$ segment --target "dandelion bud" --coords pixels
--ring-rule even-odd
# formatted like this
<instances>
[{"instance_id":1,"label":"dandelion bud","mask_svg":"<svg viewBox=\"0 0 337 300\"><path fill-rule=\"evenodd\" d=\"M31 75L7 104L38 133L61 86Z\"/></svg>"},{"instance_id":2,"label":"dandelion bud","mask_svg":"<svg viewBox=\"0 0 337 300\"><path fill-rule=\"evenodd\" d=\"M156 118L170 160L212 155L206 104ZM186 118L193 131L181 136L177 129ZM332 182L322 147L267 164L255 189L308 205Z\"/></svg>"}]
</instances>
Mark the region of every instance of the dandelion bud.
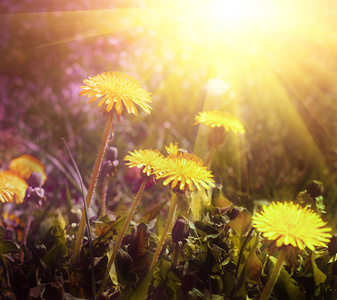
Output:
<instances>
[{"instance_id":1,"label":"dandelion bud","mask_svg":"<svg viewBox=\"0 0 337 300\"><path fill-rule=\"evenodd\" d=\"M37 187L33 188L34 187L29 186L26 190L24 201L31 201L35 202L40 206L42 205L42 201L45 200L44 189L42 188Z\"/></svg>"},{"instance_id":2,"label":"dandelion bud","mask_svg":"<svg viewBox=\"0 0 337 300\"><path fill-rule=\"evenodd\" d=\"M322 196L322 195L324 191L324 186L322 182L315 180L310 183L309 184L307 188L307 192L314 200L317 197Z\"/></svg>"},{"instance_id":3,"label":"dandelion bud","mask_svg":"<svg viewBox=\"0 0 337 300\"><path fill-rule=\"evenodd\" d=\"M119 165L119 161L117 160L112 161L110 160L104 160L102 164L102 167L101 172L103 176L110 176L114 174L116 172Z\"/></svg>"},{"instance_id":4,"label":"dandelion bud","mask_svg":"<svg viewBox=\"0 0 337 300\"><path fill-rule=\"evenodd\" d=\"M106 176L110 174L110 171L112 167L112 162L109 160L104 160L102 164L101 170L101 174L104 176Z\"/></svg>"},{"instance_id":5,"label":"dandelion bud","mask_svg":"<svg viewBox=\"0 0 337 300\"><path fill-rule=\"evenodd\" d=\"M110 146L112 147L108 147L106 156L106 160L114 161L117 160L118 153L118 149L116 147Z\"/></svg>"},{"instance_id":6,"label":"dandelion bud","mask_svg":"<svg viewBox=\"0 0 337 300\"><path fill-rule=\"evenodd\" d=\"M114 169L115 171L119 165L119 161L118 160L114 160L113 162L112 160L112 165Z\"/></svg>"},{"instance_id":7,"label":"dandelion bud","mask_svg":"<svg viewBox=\"0 0 337 300\"><path fill-rule=\"evenodd\" d=\"M175 224L172 230L172 240L174 243L183 242L183 243L187 241L185 239L188 237L189 233L189 226L188 222L184 219L178 219Z\"/></svg>"},{"instance_id":8,"label":"dandelion bud","mask_svg":"<svg viewBox=\"0 0 337 300\"><path fill-rule=\"evenodd\" d=\"M47 250L45 245L41 244L42 245L36 245L35 244L34 249L37 255L41 258L47 254Z\"/></svg>"},{"instance_id":9,"label":"dandelion bud","mask_svg":"<svg viewBox=\"0 0 337 300\"><path fill-rule=\"evenodd\" d=\"M42 174L38 172L33 172L30 176L28 180L27 179L28 186L35 188L37 187L40 188L42 186L43 180Z\"/></svg>"}]
</instances>

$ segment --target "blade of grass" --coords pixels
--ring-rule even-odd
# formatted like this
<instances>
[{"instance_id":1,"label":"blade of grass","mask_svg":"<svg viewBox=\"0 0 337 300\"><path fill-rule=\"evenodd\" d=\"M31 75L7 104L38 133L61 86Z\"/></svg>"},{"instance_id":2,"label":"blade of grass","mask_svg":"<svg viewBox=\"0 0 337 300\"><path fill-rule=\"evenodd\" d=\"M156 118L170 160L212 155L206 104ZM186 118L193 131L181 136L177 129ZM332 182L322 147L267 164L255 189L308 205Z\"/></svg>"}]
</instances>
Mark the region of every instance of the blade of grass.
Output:
<instances>
[{"instance_id":1,"label":"blade of grass","mask_svg":"<svg viewBox=\"0 0 337 300\"><path fill-rule=\"evenodd\" d=\"M25 141L25 145L31 149L36 152L43 153L43 155L49 159L65 176L76 189L80 192L81 192L81 188L79 186L80 184L77 179L77 175L75 171L73 169L70 164L65 163L67 169L62 165L58 159L48 153L44 152L40 147L30 141ZM83 186L83 190L87 193L87 190L85 186Z\"/></svg>"},{"instance_id":2,"label":"blade of grass","mask_svg":"<svg viewBox=\"0 0 337 300\"><path fill-rule=\"evenodd\" d=\"M163 256L161 256L158 260L157 262L148 273L144 279L133 294L130 300L134 300L145 299L148 287L149 286L153 276L153 274L160 264Z\"/></svg>"},{"instance_id":3,"label":"blade of grass","mask_svg":"<svg viewBox=\"0 0 337 300\"><path fill-rule=\"evenodd\" d=\"M80 173L76 163L65 140L66 139L62 138L63 141L67 150L69 156L73 164L77 174L78 178L79 179L82 192L84 205L86 221L86 226L88 238L89 251L91 267L91 275L92 281L91 279L92 287L92 299L94 299L96 294L95 278L94 269L94 263L92 251L92 241L89 222L88 211L87 206L85 202L86 197L84 189L83 181Z\"/></svg>"}]
</instances>

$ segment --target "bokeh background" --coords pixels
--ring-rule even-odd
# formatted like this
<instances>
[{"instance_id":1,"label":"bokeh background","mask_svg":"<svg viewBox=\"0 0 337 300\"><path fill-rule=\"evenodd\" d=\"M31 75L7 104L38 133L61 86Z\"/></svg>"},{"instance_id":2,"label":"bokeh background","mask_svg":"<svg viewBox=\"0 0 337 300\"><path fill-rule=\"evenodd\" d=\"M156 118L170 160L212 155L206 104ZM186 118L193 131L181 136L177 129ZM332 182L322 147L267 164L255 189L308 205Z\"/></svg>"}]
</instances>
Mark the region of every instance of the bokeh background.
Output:
<instances>
[{"instance_id":1,"label":"bokeh background","mask_svg":"<svg viewBox=\"0 0 337 300\"><path fill-rule=\"evenodd\" d=\"M217 181L222 183L224 193L228 199L251 210L257 201L291 200L314 179L322 181L325 187L326 218L334 229L336 224L337 114L337 2L328 0L314 1L252 1L144 1L140 0L78 1L10 1L0 0L0 153L1 167L5 169L11 159L26 153L33 155L45 163L49 176L47 184L49 197L56 201L65 186L73 186L57 164L67 165L69 161L62 138L66 140L74 156L85 181L89 180L104 125L104 121L96 106L88 103L88 98L78 96L83 79L108 71L119 71L134 76L153 97L153 111L150 116L128 116L121 123L115 122L115 139L111 144L119 148L120 173L126 183L127 170L121 158L133 149L152 148L165 152L165 146L177 142L181 147L206 159L208 128L194 125L194 115L203 110L221 110L234 114L244 125L247 131L244 135L228 133L225 143L216 153L211 167ZM120 184L118 188L130 190L128 186Z\"/></svg>"}]
</instances>

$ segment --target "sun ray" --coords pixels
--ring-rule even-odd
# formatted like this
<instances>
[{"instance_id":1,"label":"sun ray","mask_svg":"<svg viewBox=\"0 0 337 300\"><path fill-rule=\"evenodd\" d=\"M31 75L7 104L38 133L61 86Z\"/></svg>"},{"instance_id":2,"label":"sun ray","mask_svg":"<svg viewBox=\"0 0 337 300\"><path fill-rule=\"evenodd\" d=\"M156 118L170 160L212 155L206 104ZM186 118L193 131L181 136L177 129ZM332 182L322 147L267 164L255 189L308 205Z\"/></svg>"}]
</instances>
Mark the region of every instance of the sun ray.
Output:
<instances>
[{"instance_id":1,"label":"sun ray","mask_svg":"<svg viewBox=\"0 0 337 300\"><path fill-rule=\"evenodd\" d=\"M314 156L323 164L326 152L333 152L336 147L331 122L337 110L333 96L336 92L335 83L337 79L337 2L329 0L314 1L248 0L194 0L176 1L144 0L142 8L127 8L121 9L55 12L26 14L1 15L15 25L22 17L33 24L40 19L48 20L52 39L47 43L43 38L26 41L27 49L49 46L101 35L112 36L118 32L122 32L130 51L126 60L131 70L153 86L153 94L164 108L172 123L186 122L200 110L223 110L233 114L247 123L247 129L253 136L257 127L272 131L270 124L275 125L274 131L281 127L282 134L297 135L308 160ZM195 145L196 154L202 156L198 149L203 143L201 130L198 132ZM197 133L192 130L188 132L187 126L179 125L184 128L181 136ZM324 150L320 141L320 132L328 141ZM162 124L161 116L153 115L153 121ZM240 141L240 145L234 147L235 154L246 141ZM33 26L32 33L39 37L39 33ZM237 137L232 137L234 145Z\"/></svg>"},{"instance_id":2,"label":"sun ray","mask_svg":"<svg viewBox=\"0 0 337 300\"><path fill-rule=\"evenodd\" d=\"M56 45L73 41L110 34L120 31L124 31L132 29L142 24L142 17L146 13L146 9L136 8L126 8L124 9L108 9L73 11L61 11L47 12L27 13L5 14L0 14L2 24L22 24L24 19L27 23L37 24L44 20L48 25L49 34L53 37L51 42L45 43L42 38L40 44L32 44L32 40L26 39L26 48L32 49ZM31 34L38 35L45 32L44 30L38 31L33 27Z\"/></svg>"}]
</instances>

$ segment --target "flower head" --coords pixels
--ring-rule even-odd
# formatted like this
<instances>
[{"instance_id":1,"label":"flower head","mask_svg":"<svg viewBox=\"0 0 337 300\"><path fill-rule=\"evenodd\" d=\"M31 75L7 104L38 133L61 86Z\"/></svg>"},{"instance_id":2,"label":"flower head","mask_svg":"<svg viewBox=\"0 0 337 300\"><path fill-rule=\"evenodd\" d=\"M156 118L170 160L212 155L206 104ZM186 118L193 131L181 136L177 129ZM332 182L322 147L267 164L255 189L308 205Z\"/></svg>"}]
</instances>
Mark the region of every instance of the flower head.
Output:
<instances>
[{"instance_id":1,"label":"flower head","mask_svg":"<svg viewBox=\"0 0 337 300\"><path fill-rule=\"evenodd\" d=\"M245 133L245 131L244 127L240 121L235 117L231 114L220 111L203 111L198 114L195 118L195 125L201 123L206 125L212 128L218 127L222 127L227 131L232 131L235 133Z\"/></svg>"},{"instance_id":2,"label":"flower head","mask_svg":"<svg viewBox=\"0 0 337 300\"><path fill-rule=\"evenodd\" d=\"M41 162L40 160L30 155L26 154L14 159L10 161L9 169L15 172L20 176L26 179L28 179L33 172L37 172L41 174L42 175L43 183L46 181L47 177L45 173L45 167Z\"/></svg>"},{"instance_id":3,"label":"flower head","mask_svg":"<svg viewBox=\"0 0 337 300\"><path fill-rule=\"evenodd\" d=\"M98 103L98 107L104 106L101 108L105 116L113 116L115 112L119 121L124 108L129 113L136 115L138 115L138 111L135 105L136 104L148 114L150 113L151 108L148 103L152 101L149 93L145 91L137 80L130 76L119 72L105 72L84 80L85 86L79 86L83 89L80 93L80 95L86 95L89 97L93 97L89 100L89 104L102 97Z\"/></svg>"},{"instance_id":4,"label":"flower head","mask_svg":"<svg viewBox=\"0 0 337 300\"><path fill-rule=\"evenodd\" d=\"M17 203L22 203L25 196L26 188L27 190L28 186L25 180L19 176L16 172L10 170L6 170L4 171L0 171L0 176L3 176L7 178L7 179L13 187L12 193L13 191L14 195L15 196L10 199L8 198L10 202L14 201L14 198Z\"/></svg>"},{"instance_id":5,"label":"flower head","mask_svg":"<svg viewBox=\"0 0 337 300\"><path fill-rule=\"evenodd\" d=\"M164 158L164 156L157 150L147 149L145 150L135 150L134 152L130 152L129 151L130 155L126 155L123 160L125 161L129 161L129 162L125 164L127 165L131 168L132 167L144 168L142 173L146 173L147 177L153 174L153 170L158 167L157 165L161 163Z\"/></svg>"},{"instance_id":6,"label":"flower head","mask_svg":"<svg viewBox=\"0 0 337 300\"><path fill-rule=\"evenodd\" d=\"M207 169L203 164L202 160L198 157L192 154L186 153L179 153L176 155L170 155L164 159L159 168L156 169L157 178L166 178L163 184L167 185L171 182L171 188L175 190L177 189L181 192L188 190L193 192L193 185L195 185L199 191L202 185L205 189L209 189L209 186L215 187L214 183L213 176Z\"/></svg>"},{"instance_id":7,"label":"flower head","mask_svg":"<svg viewBox=\"0 0 337 300\"><path fill-rule=\"evenodd\" d=\"M174 143L170 143L169 147L165 146L166 150L169 155L179 155L183 153L188 153L187 150L180 148L177 143L173 144Z\"/></svg>"},{"instance_id":8,"label":"flower head","mask_svg":"<svg viewBox=\"0 0 337 300\"><path fill-rule=\"evenodd\" d=\"M263 205L263 211L253 216L253 225L258 231L262 232L265 238L276 241L276 246L280 247L283 245L291 245L304 251L305 246L314 251L316 246L326 247L332 236L330 232L331 228L323 227L327 224L313 211L290 202L283 203L279 202L274 202L268 206Z\"/></svg>"},{"instance_id":9,"label":"flower head","mask_svg":"<svg viewBox=\"0 0 337 300\"><path fill-rule=\"evenodd\" d=\"M177 155L179 152L179 148L177 143L173 144L174 143L169 143L171 144L167 147L168 146L165 146L166 150L168 153L168 154Z\"/></svg>"},{"instance_id":10,"label":"flower head","mask_svg":"<svg viewBox=\"0 0 337 300\"><path fill-rule=\"evenodd\" d=\"M2 173L0 173L0 201L3 203L7 202L11 202L13 201L14 193L14 187L12 184L10 179Z\"/></svg>"}]
</instances>

